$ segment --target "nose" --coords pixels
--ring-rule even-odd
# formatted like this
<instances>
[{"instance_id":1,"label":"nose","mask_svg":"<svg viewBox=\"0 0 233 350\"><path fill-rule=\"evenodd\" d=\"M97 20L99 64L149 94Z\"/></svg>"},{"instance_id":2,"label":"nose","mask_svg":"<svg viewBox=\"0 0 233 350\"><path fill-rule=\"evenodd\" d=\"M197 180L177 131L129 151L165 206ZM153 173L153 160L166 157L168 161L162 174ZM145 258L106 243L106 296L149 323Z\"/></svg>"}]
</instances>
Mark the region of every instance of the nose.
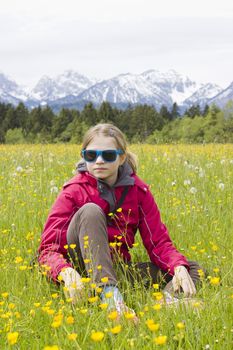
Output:
<instances>
[{"instance_id":1,"label":"nose","mask_svg":"<svg viewBox=\"0 0 233 350\"><path fill-rule=\"evenodd\" d=\"M100 156L102 155L99 155L96 160L96 163L104 163L104 161L102 157Z\"/></svg>"}]
</instances>

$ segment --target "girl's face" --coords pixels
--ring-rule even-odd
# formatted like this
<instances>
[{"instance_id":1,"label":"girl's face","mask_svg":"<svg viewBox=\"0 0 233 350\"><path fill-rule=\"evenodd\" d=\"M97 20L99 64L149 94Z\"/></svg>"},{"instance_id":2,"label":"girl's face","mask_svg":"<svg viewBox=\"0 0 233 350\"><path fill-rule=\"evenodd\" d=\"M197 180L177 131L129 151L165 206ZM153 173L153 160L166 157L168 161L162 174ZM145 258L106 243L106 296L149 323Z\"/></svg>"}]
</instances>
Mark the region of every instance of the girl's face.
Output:
<instances>
[{"instance_id":1,"label":"girl's face","mask_svg":"<svg viewBox=\"0 0 233 350\"><path fill-rule=\"evenodd\" d=\"M118 170L119 166L123 164L125 160L125 154L121 155L119 154L114 162L107 162L103 160L101 156L98 156L94 162L86 162L87 168L90 174L91 174L97 178L105 181L108 185L112 186L117 180ZM88 150L116 150L117 146L114 137L101 136L95 136L91 142L90 142L86 148Z\"/></svg>"}]
</instances>

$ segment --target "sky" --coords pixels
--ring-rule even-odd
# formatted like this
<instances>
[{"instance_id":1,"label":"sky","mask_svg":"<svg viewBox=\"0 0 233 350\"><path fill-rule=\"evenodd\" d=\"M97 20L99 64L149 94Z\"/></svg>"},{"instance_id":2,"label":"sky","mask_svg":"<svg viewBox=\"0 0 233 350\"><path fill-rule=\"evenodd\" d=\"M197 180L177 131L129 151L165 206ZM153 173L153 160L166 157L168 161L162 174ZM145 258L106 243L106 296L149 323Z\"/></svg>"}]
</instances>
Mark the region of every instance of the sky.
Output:
<instances>
[{"instance_id":1,"label":"sky","mask_svg":"<svg viewBox=\"0 0 233 350\"><path fill-rule=\"evenodd\" d=\"M150 69L156 69L162 72L172 69L198 82L212 82L226 88L233 80L233 0L227 0L51 0L0 0L0 71L20 84L33 87L44 74L53 77L71 69L81 74L100 79L107 79L122 73L139 74Z\"/></svg>"}]
</instances>

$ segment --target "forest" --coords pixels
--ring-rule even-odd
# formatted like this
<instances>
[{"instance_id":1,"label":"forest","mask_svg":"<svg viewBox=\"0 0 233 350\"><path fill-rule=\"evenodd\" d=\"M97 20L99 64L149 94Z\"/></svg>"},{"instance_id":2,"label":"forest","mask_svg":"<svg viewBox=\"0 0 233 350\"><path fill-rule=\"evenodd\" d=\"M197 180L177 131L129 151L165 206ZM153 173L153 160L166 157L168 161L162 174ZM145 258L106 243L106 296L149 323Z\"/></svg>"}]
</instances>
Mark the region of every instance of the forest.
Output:
<instances>
[{"instance_id":1,"label":"forest","mask_svg":"<svg viewBox=\"0 0 233 350\"><path fill-rule=\"evenodd\" d=\"M82 111L65 108L61 109L57 114L48 106L40 106L30 110L21 102L15 107L10 104L0 103L0 143L5 144L44 143L73 143L80 144L83 136L89 127L101 122L110 122L114 124L124 131L130 143L147 143L152 144L175 143L233 143L233 101L229 101L225 107L221 109L215 105L207 106L201 109L199 105L192 106L181 114L175 102L170 110L166 106L162 106L158 112L153 106L147 105L143 105L129 106L124 110L113 107L107 102L103 102L99 107L95 107L91 102L86 104Z\"/></svg>"}]
</instances>

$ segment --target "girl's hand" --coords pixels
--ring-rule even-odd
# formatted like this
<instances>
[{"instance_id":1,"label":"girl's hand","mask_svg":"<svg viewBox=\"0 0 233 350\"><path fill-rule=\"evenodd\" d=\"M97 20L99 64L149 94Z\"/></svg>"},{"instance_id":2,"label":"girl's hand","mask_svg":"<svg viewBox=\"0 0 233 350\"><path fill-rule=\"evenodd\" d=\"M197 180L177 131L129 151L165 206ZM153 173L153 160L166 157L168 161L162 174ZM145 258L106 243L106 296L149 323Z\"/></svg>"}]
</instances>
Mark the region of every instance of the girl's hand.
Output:
<instances>
[{"instance_id":1,"label":"girl's hand","mask_svg":"<svg viewBox=\"0 0 233 350\"><path fill-rule=\"evenodd\" d=\"M71 298L73 303L75 303L80 295L82 294L81 291L83 288L83 284L81 281L81 277L77 271L72 268L68 267L61 271L59 275L61 276L63 281L64 281L65 285L64 291L66 298Z\"/></svg>"},{"instance_id":2,"label":"girl's hand","mask_svg":"<svg viewBox=\"0 0 233 350\"><path fill-rule=\"evenodd\" d=\"M184 297L185 296L189 297L196 294L196 289L192 279L191 278L187 270L184 266L176 266L174 270L175 273L172 280L173 288L175 292L180 290L180 288L181 286L184 293Z\"/></svg>"}]
</instances>

